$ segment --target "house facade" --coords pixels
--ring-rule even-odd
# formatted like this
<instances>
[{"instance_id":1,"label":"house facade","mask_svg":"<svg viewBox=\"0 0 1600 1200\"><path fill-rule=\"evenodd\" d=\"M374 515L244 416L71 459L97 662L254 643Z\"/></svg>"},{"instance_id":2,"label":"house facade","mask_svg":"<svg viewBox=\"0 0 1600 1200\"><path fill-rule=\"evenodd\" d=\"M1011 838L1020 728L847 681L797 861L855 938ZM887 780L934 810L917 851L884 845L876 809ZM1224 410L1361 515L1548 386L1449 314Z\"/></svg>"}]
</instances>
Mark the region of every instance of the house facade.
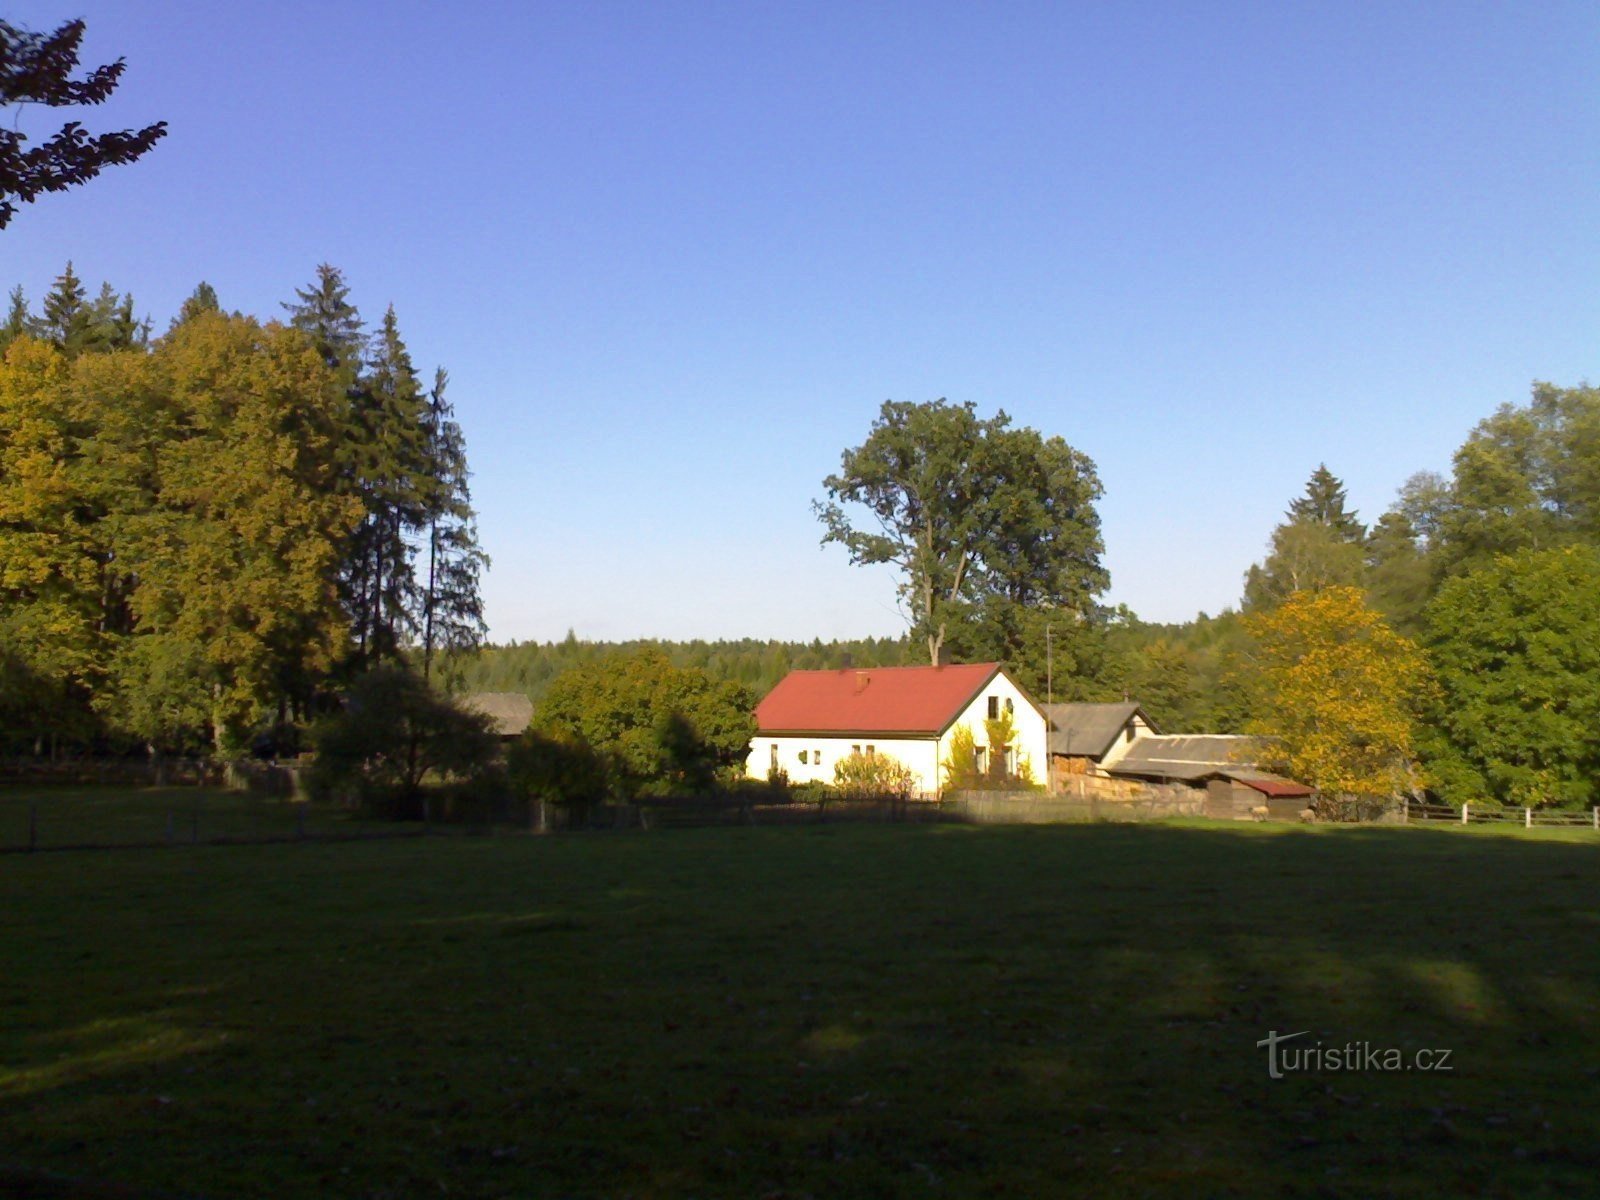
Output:
<instances>
[{"instance_id":1,"label":"house facade","mask_svg":"<svg viewBox=\"0 0 1600 1200\"><path fill-rule=\"evenodd\" d=\"M1010 745L1002 749L1013 772L1025 763L1037 781L1045 781L1049 761L1048 722L1042 709L997 663L940 666L875 668L791 672L756 707L758 730L747 760L747 775L765 779L774 769L786 773L791 782L833 783L836 764L851 753L893 757L912 771L917 793L933 798L943 789L954 731L965 725L972 732L982 767L993 750L988 745L984 721L1009 712L1015 731Z\"/></svg>"},{"instance_id":2,"label":"house facade","mask_svg":"<svg viewBox=\"0 0 1600 1200\"><path fill-rule=\"evenodd\" d=\"M1051 723L1050 748L1053 777L1101 772L1105 763L1121 755L1139 738L1159 732L1137 702L1115 703L1063 703L1046 705L1044 710Z\"/></svg>"}]
</instances>

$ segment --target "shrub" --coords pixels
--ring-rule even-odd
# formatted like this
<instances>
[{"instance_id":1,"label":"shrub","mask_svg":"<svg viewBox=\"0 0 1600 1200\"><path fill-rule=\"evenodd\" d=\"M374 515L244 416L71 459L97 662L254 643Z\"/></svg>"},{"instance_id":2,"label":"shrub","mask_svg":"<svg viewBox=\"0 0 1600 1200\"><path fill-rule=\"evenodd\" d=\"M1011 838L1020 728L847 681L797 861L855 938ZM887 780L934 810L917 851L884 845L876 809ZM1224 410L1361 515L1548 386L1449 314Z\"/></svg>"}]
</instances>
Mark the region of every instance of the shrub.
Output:
<instances>
[{"instance_id":1,"label":"shrub","mask_svg":"<svg viewBox=\"0 0 1600 1200\"><path fill-rule=\"evenodd\" d=\"M313 796L351 798L385 816L415 819L424 814L422 781L430 776L444 783L474 778L489 768L498 754L487 716L465 711L431 690L425 681L403 666L385 666L366 672L352 684L344 710L320 722L312 733L317 752L310 785Z\"/></svg>"},{"instance_id":2,"label":"shrub","mask_svg":"<svg viewBox=\"0 0 1600 1200\"><path fill-rule=\"evenodd\" d=\"M838 798L850 800L909 800L915 790L915 776L911 769L891 756L883 754L868 755L856 752L839 760L835 766L835 788Z\"/></svg>"}]
</instances>

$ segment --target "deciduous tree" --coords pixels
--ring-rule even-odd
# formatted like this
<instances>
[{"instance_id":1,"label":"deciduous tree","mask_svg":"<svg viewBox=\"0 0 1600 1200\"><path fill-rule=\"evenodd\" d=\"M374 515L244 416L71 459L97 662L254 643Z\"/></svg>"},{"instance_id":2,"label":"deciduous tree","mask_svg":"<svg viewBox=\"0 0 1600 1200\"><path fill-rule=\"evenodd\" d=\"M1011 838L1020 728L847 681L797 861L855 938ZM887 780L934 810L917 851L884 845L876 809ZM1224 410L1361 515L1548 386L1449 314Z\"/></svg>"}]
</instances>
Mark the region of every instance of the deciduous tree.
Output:
<instances>
[{"instance_id":1,"label":"deciduous tree","mask_svg":"<svg viewBox=\"0 0 1600 1200\"><path fill-rule=\"evenodd\" d=\"M26 136L15 127L0 127L0 229L7 227L19 204L31 202L43 193L61 191L92 179L107 166L131 163L143 155L167 132L165 120L139 129L91 135L73 120L48 140L28 149ZM47 34L35 33L0 19L0 110L32 103L52 108L103 103L114 92L126 67L124 59L96 68L83 79L73 79L86 22L73 19Z\"/></svg>"},{"instance_id":2,"label":"deciduous tree","mask_svg":"<svg viewBox=\"0 0 1600 1200\"><path fill-rule=\"evenodd\" d=\"M1431 716L1430 768L1453 799L1489 798L1521 805L1594 804L1600 801L1600 554L1587 546L1505 554L1445 583L1427 611L1428 647L1440 688Z\"/></svg>"},{"instance_id":3,"label":"deciduous tree","mask_svg":"<svg viewBox=\"0 0 1600 1200\"><path fill-rule=\"evenodd\" d=\"M1332 587L1290 595L1279 607L1247 616L1245 624L1255 643L1246 679L1255 699L1255 714L1248 731L1270 738L1275 762L1288 774L1333 795L1394 796L1414 789L1418 783L1415 748L1415 714L1429 686L1426 662L1415 644L1395 633L1355 587Z\"/></svg>"}]
</instances>

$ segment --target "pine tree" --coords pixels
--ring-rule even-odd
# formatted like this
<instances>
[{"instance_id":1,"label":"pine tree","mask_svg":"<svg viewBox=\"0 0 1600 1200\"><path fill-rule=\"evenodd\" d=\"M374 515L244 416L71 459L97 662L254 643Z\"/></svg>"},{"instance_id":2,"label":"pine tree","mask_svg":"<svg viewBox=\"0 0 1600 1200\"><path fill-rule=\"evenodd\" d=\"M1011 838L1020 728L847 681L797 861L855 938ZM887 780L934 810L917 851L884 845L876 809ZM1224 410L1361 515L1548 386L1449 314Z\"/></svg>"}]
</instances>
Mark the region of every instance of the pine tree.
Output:
<instances>
[{"instance_id":1,"label":"pine tree","mask_svg":"<svg viewBox=\"0 0 1600 1200\"><path fill-rule=\"evenodd\" d=\"M428 530L426 580L422 594L421 631L425 679L429 677L435 652L448 654L480 647L487 631L479 585L480 573L490 562L479 546L468 481L469 475L463 433L454 418L453 406L445 397L448 375L439 367L423 418L429 456L430 493L427 510Z\"/></svg>"},{"instance_id":2,"label":"pine tree","mask_svg":"<svg viewBox=\"0 0 1600 1200\"><path fill-rule=\"evenodd\" d=\"M22 286L18 285L10 292L10 302L5 321L0 326L0 357L7 348L20 337L30 336L35 332L37 324L28 307Z\"/></svg>"},{"instance_id":3,"label":"pine tree","mask_svg":"<svg viewBox=\"0 0 1600 1200\"><path fill-rule=\"evenodd\" d=\"M349 289L340 269L325 263L318 266L316 282L309 288L296 290L297 304L284 303L282 307L290 314L290 326L308 334L329 367L342 373L348 383L353 383L361 368L362 351L366 340L358 310L348 300ZM215 293L203 283L191 299L203 300L202 292L210 292L210 299L215 302Z\"/></svg>"},{"instance_id":4,"label":"pine tree","mask_svg":"<svg viewBox=\"0 0 1600 1200\"><path fill-rule=\"evenodd\" d=\"M173 329L203 313L210 312L221 312L221 307L216 292L209 283L202 281L184 302L171 325Z\"/></svg>"},{"instance_id":5,"label":"pine tree","mask_svg":"<svg viewBox=\"0 0 1600 1200\"><path fill-rule=\"evenodd\" d=\"M85 350L92 339L94 313L87 301L84 287L69 261L43 303L42 335L54 343L63 354L71 358Z\"/></svg>"},{"instance_id":6,"label":"pine tree","mask_svg":"<svg viewBox=\"0 0 1600 1200\"><path fill-rule=\"evenodd\" d=\"M1365 528L1354 513L1346 509L1346 491L1342 482L1328 470L1325 464L1320 464L1307 482L1304 495L1292 501L1286 515L1289 523L1315 523L1329 526L1345 541L1360 542L1365 534Z\"/></svg>"},{"instance_id":7,"label":"pine tree","mask_svg":"<svg viewBox=\"0 0 1600 1200\"><path fill-rule=\"evenodd\" d=\"M149 322L138 320L134 314L134 302L131 294L121 295L108 283L103 283L100 292L89 308L89 329L83 344L84 351L103 352L126 349L143 349L148 343Z\"/></svg>"},{"instance_id":8,"label":"pine tree","mask_svg":"<svg viewBox=\"0 0 1600 1200\"><path fill-rule=\"evenodd\" d=\"M416 616L420 609L411 536L426 529L432 488L424 416L428 404L390 306L371 344L367 373L353 395L352 429L359 452L355 478L367 515L357 534L351 560L350 592L356 599L356 641L363 664L370 665L395 656L416 630Z\"/></svg>"}]
</instances>

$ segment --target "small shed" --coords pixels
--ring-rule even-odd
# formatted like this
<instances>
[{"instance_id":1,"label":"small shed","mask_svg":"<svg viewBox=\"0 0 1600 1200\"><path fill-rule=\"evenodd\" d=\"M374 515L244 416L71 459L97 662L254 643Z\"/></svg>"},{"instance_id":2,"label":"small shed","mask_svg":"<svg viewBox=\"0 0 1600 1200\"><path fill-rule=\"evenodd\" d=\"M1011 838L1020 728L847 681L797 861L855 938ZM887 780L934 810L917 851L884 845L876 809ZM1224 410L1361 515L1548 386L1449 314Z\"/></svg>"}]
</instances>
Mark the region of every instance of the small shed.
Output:
<instances>
[{"instance_id":1,"label":"small shed","mask_svg":"<svg viewBox=\"0 0 1600 1200\"><path fill-rule=\"evenodd\" d=\"M480 692L463 695L458 702L466 710L488 716L492 722L492 732L503 740L510 740L520 736L529 726L533 713L533 705L529 697L522 693L502 692Z\"/></svg>"},{"instance_id":2,"label":"small shed","mask_svg":"<svg viewBox=\"0 0 1600 1200\"><path fill-rule=\"evenodd\" d=\"M1053 772L1057 775L1081 774L1094 771L1120 748L1132 744L1136 739L1157 732L1154 725L1136 702L1114 703L1059 703L1042 706L1050 721L1049 746Z\"/></svg>"}]
</instances>

